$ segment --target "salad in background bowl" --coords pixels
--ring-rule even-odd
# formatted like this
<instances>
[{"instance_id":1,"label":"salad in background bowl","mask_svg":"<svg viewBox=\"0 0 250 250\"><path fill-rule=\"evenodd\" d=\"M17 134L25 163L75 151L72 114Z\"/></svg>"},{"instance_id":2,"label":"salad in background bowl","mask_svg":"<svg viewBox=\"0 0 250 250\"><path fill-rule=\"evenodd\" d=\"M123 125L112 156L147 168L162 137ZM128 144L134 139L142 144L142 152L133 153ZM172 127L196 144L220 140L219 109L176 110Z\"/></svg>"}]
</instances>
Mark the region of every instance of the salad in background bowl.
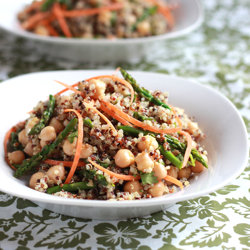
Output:
<instances>
[{"instance_id":1,"label":"salad in background bowl","mask_svg":"<svg viewBox=\"0 0 250 250\"><path fill-rule=\"evenodd\" d=\"M16 35L24 37L30 40L34 40L37 41L29 44L35 46L45 53L66 59L89 62L126 61L132 62L139 61L145 55L152 53L153 45L161 41L179 37L189 33L199 27L203 21L203 11L199 0L178 0L178 8L171 11L174 21L174 25L169 25L162 16L162 14L154 13L154 4L151 8L147 8L153 12L149 11L144 21L148 18L152 18L151 14L152 13L160 18L163 22L162 28L157 28L161 34L156 33L153 35L138 37L136 30L131 25L133 32L129 32L134 36L130 38L128 34L124 33L124 27L121 30L121 38L110 39L104 38L104 35L107 34L105 25L100 27L102 35L95 39L95 32L90 32L91 28L87 28L89 31L75 36L87 36L90 38L67 38L58 36L54 37L50 36L43 36L24 30L17 17L19 13L23 11L25 7L31 3L31 1L23 0L11 0L0 4L0 27ZM137 23L146 27L142 27L142 31L149 28L150 26L137 19L135 24ZM44 28L40 28L40 32L44 33ZM80 33L76 31L76 35ZM122 37L127 36L127 38L122 38ZM166 32L162 33L164 29Z\"/></svg>"}]
</instances>

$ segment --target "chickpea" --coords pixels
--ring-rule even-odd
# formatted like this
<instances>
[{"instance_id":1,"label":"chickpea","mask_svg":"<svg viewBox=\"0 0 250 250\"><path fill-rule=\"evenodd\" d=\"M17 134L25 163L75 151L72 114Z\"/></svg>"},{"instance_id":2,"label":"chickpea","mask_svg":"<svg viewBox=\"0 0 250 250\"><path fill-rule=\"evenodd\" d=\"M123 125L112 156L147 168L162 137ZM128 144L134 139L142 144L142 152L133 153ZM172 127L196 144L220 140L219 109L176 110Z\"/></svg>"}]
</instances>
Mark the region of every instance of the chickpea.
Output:
<instances>
[{"instance_id":1,"label":"chickpea","mask_svg":"<svg viewBox=\"0 0 250 250\"><path fill-rule=\"evenodd\" d=\"M91 90L92 86L93 85L94 85L93 87L95 88L96 92L93 97L93 98L98 99L103 99L104 95L105 95L106 83L100 80L94 79L93 79L88 82L89 89L90 88Z\"/></svg>"},{"instance_id":2,"label":"chickpea","mask_svg":"<svg viewBox=\"0 0 250 250\"><path fill-rule=\"evenodd\" d=\"M197 144L193 139L192 142L192 149L196 149Z\"/></svg>"},{"instance_id":3,"label":"chickpea","mask_svg":"<svg viewBox=\"0 0 250 250\"><path fill-rule=\"evenodd\" d=\"M50 126L54 127L55 130L57 134L63 131L64 127L62 123L57 119L54 117L53 117L50 122L49 125Z\"/></svg>"},{"instance_id":4,"label":"chickpea","mask_svg":"<svg viewBox=\"0 0 250 250\"><path fill-rule=\"evenodd\" d=\"M81 158L85 159L89 157L93 154L93 146L90 145L86 143L87 144L83 144L82 147L80 157Z\"/></svg>"},{"instance_id":5,"label":"chickpea","mask_svg":"<svg viewBox=\"0 0 250 250\"><path fill-rule=\"evenodd\" d=\"M41 148L42 148L47 144L46 141L41 140L40 143Z\"/></svg>"},{"instance_id":6,"label":"chickpea","mask_svg":"<svg viewBox=\"0 0 250 250\"><path fill-rule=\"evenodd\" d=\"M193 134L197 131L199 130L198 125L198 123L196 122L192 122L189 120L188 119L187 126L188 132L191 134Z\"/></svg>"},{"instance_id":7,"label":"chickpea","mask_svg":"<svg viewBox=\"0 0 250 250\"><path fill-rule=\"evenodd\" d=\"M140 151L149 150L151 146L153 149L157 149L159 145L158 144L158 143L155 138L149 135L147 135L142 137L140 142L137 145L137 146Z\"/></svg>"},{"instance_id":8,"label":"chickpea","mask_svg":"<svg viewBox=\"0 0 250 250\"><path fill-rule=\"evenodd\" d=\"M154 166L154 161L150 158L149 153L143 152L139 154L138 154L135 159L135 161L137 164L137 168L139 171L146 172L147 169L155 167Z\"/></svg>"},{"instance_id":9,"label":"chickpea","mask_svg":"<svg viewBox=\"0 0 250 250\"><path fill-rule=\"evenodd\" d=\"M39 34L37 35L48 36L50 35L48 30L45 26L41 25L40 25L36 27L34 31L34 33Z\"/></svg>"},{"instance_id":10,"label":"chickpea","mask_svg":"<svg viewBox=\"0 0 250 250\"><path fill-rule=\"evenodd\" d=\"M19 150L8 154L8 158L12 165L13 164L21 164L22 162L25 158L25 156L23 152Z\"/></svg>"},{"instance_id":11,"label":"chickpea","mask_svg":"<svg viewBox=\"0 0 250 250\"><path fill-rule=\"evenodd\" d=\"M67 138L67 141L66 139L63 145L63 150L65 154L69 156L73 156L75 153L75 151L77 143L77 138L75 138L73 142L74 143L70 143L70 142Z\"/></svg>"},{"instance_id":12,"label":"chickpea","mask_svg":"<svg viewBox=\"0 0 250 250\"><path fill-rule=\"evenodd\" d=\"M36 117L29 119L25 127L25 132L27 137L28 135L31 130L39 121L40 120Z\"/></svg>"},{"instance_id":13,"label":"chickpea","mask_svg":"<svg viewBox=\"0 0 250 250\"><path fill-rule=\"evenodd\" d=\"M143 193L143 188L139 181L137 180L133 181L131 181L127 182L124 186L124 192L135 193L133 192L138 192L141 197Z\"/></svg>"},{"instance_id":14,"label":"chickpea","mask_svg":"<svg viewBox=\"0 0 250 250\"><path fill-rule=\"evenodd\" d=\"M30 142L25 146L24 151L25 153L30 156L33 156L33 152L32 143Z\"/></svg>"},{"instance_id":15,"label":"chickpea","mask_svg":"<svg viewBox=\"0 0 250 250\"><path fill-rule=\"evenodd\" d=\"M110 22L112 15L113 14L109 11L104 11L98 15L98 22L108 25Z\"/></svg>"},{"instance_id":16,"label":"chickpea","mask_svg":"<svg viewBox=\"0 0 250 250\"><path fill-rule=\"evenodd\" d=\"M18 140L22 145L24 147L28 144L29 140L28 141L28 137L25 132L25 129L21 131L18 135Z\"/></svg>"},{"instance_id":17,"label":"chickpea","mask_svg":"<svg viewBox=\"0 0 250 250\"><path fill-rule=\"evenodd\" d=\"M162 180L163 178L167 176L167 171L164 165L161 164L157 162L155 162L153 170L154 171L154 175L159 179L157 180Z\"/></svg>"},{"instance_id":18,"label":"chickpea","mask_svg":"<svg viewBox=\"0 0 250 250\"><path fill-rule=\"evenodd\" d=\"M128 167L134 163L135 162L135 158L131 151L127 149L120 149L117 153L114 158L115 160L116 165L119 167L124 168Z\"/></svg>"},{"instance_id":19,"label":"chickpea","mask_svg":"<svg viewBox=\"0 0 250 250\"><path fill-rule=\"evenodd\" d=\"M52 167L47 171L48 178L49 177L52 181L53 179L54 184L58 184L58 182L60 182L60 184L63 179L64 179L65 175L65 168L61 165L56 165Z\"/></svg>"},{"instance_id":20,"label":"chickpea","mask_svg":"<svg viewBox=\"0 0 250 250\"><path fill-rule=\"evenodd\" d=\"M33 189L35 189L35 186L37 182L37 180L40 180L43 176L44 178L44 173L42 172L38 172L32 175L30 180L29 182L29 186Z\"/></svg>"},{"instance_id":21,"label":"chickpea","mask_svg":"<svg viewBox=\"0 0 250 250\"><path fill-rule=\"evenodd\" d=\"M203 171L205 168L200 162L196 161L195 164L196 165L191 167L191 171L195 173L199 173Z\"/></svg>"},{"instance_id":22,"label":"chickpea","mask_svg":"<svg viewBox=\"0 0 250 250\"><path fill-rule=\"evenodd\" d=\"M158 181L160 182L154 184L154 186L149 188L148 191L149 194L153 197L158 197L163 195L165 186L164 185L162 181Z\"/></svg>"},{"instance_id":23,"label":"chickpea","mask_svg":"<svg viewBox=\"0 0 250 250\"><path fill-rule=\"evenodd\" d=\"M50 126L46 126L48 127L43 128L40 133L39 138L43 141L54 141L56 138L56 132L54 128L55 127Z\"/></svg>"},{"instance_id":24,"label":"chickpea","mask_svg":"<svg viewBox=\"0 0 250 250\"><path fill-rule=\"evenodd\" d=\"M137 25L137 30L140 36L145 36L149 34L150 32L150 27L151 29L150 24L148 21L143 21L141 22Z\"/></svg>"},{"instance_id":25,"label":"chickpea","mask_svg":"<svg viewBox=\"0 0 250 250\"><path fill-rule=\"evenodd\" d=\"M172 177L177 179L178 175L178 168L173 166L171 166L170 169L167 170L167 174ZM168 185L172 185L173 183L169 181L166 181L167 186Z\"/></svg>"},{"instance_id":26,"label":"chickpea","mask_svg":"<svg viewBox=\"0 0 250 250\"><path fill-rule=\"evenodd\" d=\"M180 179L184 178L189 179L191 172L191 168L190 167L187 167L180 169L178 173L178 179Z\"/></svg>"}]
</instances>

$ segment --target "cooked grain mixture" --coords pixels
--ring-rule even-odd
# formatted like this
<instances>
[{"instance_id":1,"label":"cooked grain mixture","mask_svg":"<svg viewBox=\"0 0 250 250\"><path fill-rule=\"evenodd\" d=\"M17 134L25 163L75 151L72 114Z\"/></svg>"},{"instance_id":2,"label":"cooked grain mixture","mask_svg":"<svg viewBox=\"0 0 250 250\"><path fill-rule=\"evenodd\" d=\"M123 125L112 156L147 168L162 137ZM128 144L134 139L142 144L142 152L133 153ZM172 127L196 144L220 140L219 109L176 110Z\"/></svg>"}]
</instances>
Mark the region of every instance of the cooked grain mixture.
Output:
<instances>
[{"instance_id":1,"label":"cooked grain mixture","mask_svg":"<svg viewBox=\"0 0 250 250\"><path fill-rule=\"evenodd\" d=\"M207 168L207 152L197 141L204 136L197 123L187 116L182 108L172 107L168 102L169 93L160 91L150 91L138 85L135 79L124 70L119 69L124 78L114 75L96 76L79 82L71 86L58 82L67 88L54 95L50 95L49 100L42 102L40 101L30 114L30 118L14 126L6 135L6 160L15 171L14 177L19 177L27 173L31 176L29 186L37 191L63 197L79 199L112 200L131 200L152 198L175 192L177 186L181 188L189 185L189 178ZM7 153L7 143L11 144L12 150ZM63 95L67 90L72 90L71 95Z\"/></svg>"},{"instance_id":2,"label":"cooked grain mixture","mask_svg":"<svg viewBox=\"0 0 250 250\"><path fill-rule=\"evenodd\" d=\"M163 34L171 30L174 25L174 19L170 7L157 0L96 0L44 0L40 1L34 1L21 12L18 15L18 19L23 29L44 36L84 38L88 39L97 38L106 38L110 39L121 38L134 38L152 36Z\"/></svg>"}]
</instances>

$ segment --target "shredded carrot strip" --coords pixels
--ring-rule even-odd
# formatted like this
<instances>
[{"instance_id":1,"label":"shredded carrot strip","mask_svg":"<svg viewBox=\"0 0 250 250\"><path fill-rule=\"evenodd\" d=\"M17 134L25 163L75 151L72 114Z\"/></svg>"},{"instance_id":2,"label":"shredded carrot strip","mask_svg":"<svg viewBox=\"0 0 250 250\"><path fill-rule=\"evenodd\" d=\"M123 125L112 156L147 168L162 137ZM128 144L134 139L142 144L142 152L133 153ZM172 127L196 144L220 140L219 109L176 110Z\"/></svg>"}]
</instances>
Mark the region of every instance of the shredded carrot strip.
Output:
<instances>
[{"instance_id":1,"label":"shredded carrot strip","mask_svg":"<svg viewBox=\"0 0 250 250\"><path fill-rule=\"evenodd\" d=\"M170 28L173 28L175 24L174 18L170 10L171 9L159 0L145 0L148 2L152 4L157 6L159 11L165 18L168 21Z\"/></svg>"},{"instance_id":2,"label":"shredded carrot strip","mask_svg":"<svg viewBox=\"0 0 250 250\"><path fill-rule=\"evenodd\" d=\"M44 20L50 16L50 12L39 12L32 16L23 23L21 24L24 29L26 30L33 29L40 21Z\"/></svg>"},{"instance_id":3,"label":"shredded carrot strip","mask_svg":"<svg viewBox=\"0 0 250 250\"><path fill-rule=\"evenodd\" d=\"M168 105L171 109L171 110L174 114L176 117L175 117L179 126L182 127L182 122L178 116L173 106L169 104Z\"/></svg>"},{"instance_id":4,"label":"shredded carrot strip","mask_svg":"<svg viewBox=\"0 0 250 250\"><path fill-rule=\"evenodd\" d=\"M63 10L61 8L59 3L57 2L55 2L53 6L53 12L57 19L62 30L66 37L71 38L72 36L71 32L70 31L66 21L63 14Z\"/></svg>"},{"instance_id":5,"label":"shredded carrot strip","mask_svg":"<svg viewBox=\"0 0 250 250\"><path fill-rule=\"evenodd\" d=\"M65 167L72 167L73 163L72 161L62 161L56 160L48 159L43 162L51 165L58 165L62 163ZM77 167L81 167L86 165L86 163L81 161L81 162L79 161L77 165Z\"/></svg>"},{"instance_id":6,"label":"shredded carrot strip","mask_svg":"<svg viewBox=\"0 0 250 250\"><path fill-rule=\"evenodd\" d=\"M162 129L151 126L137 120L122 111L109 102L102 101L105 105L113 111L117 113L120 116L125 119L129 122L133 124L146 130L148 130L152 132L168 134L171 133L173 133L181 131L181 127L179 127L168 129Z\"/></svg>"},{"instance_id":7,"label":"shredded carrot strip","mask_svg":"<svg viewBox=\"0 0 250 250\"><path fill-rule=\"evenodd\" d=\"M45 0L41 1L33 1L32 4L27 7L26 7L24 11L26 12L24 13L28 13L34 10L36 10L40 8L41 6L45 1Z\"/></svg>"},{"instance_id":8,"label":"shredded carrot strip","mask_svg":"<svg viewBox=\"0 0 250 250\"><path fill-rule=\"evenodd\" d=\"M59 33L49 24L51 23L45 22L40 23L47 29L50 35L55 37L59 37Z\"/></svg>"},{"instance_id":9,"label":"shredded carrot strip","mask_svg":"<svg viewBox=\"0 0 250 250\"><path fill-rule=\"evenodd\" d=\"M192 139L189 133L184 131L182 131L178 132L182 135L185 135L187 140L187 145L183 161L182 167L183 169L186 165L188 161L192 148Z\"/></svg>"},{"instance_id":10,"label":"shredded carrot strip","mask_svg":"<svg viewBox=\"0 0 250 250\"><path fill-rule=\"evenodd\" d=\"M86 79L85 81L89 81L93 79L107 78L111 78L113 80L118 81L127 87L128 87L131 93L131 99L130 104L132 104L134 99L134 90L131 84L125 80L116 76L112 75L100 75L102 76L97 76Z\"/></svg>"},{"instance_id":11,"label":"shredded carrot strip","mask_svg":"<svg viewBox=\"0 0 250 250\"><path fill-rule=\"evenodd\" d=\"M7 144L10 138L12 132L16 132L17 130L17 126L22 126L26 123L25 122L21 122L19 123L15 126L10 129L6 134L4 140L4 145L5 159L9 166L14 170L16 170L16 168L12 165L11 165L8 157Z\"/></svg>"},{"instance_id":12,"label":"shredded carrot strip","mask_svg":"<svg viewBox=\"0 0 250 250\"><path fill-rule=\"evenodd\" d=\"M86 16L99 14L105 11L114 11L119 10L123 8L123 4L119 3L115 3L104 7L95 8L87 9L76 10L64 11L62 12L65 18L66 17L71 17Z\"/></svg>"},{"instance_id":13,"label":"shredded carrot strip","mask_svg":"<svg viewBox=\"0 0 250 250\"><path fill-rule=\"evenodd\" d=\"M117 75L120 69L120 67L118 67L113 74L113 75Z\"/></svg>"},{"instance_id":14,"label":"shredded carrot strip","mask_svg":"<svg viewBox=\"0 0 250 250\"><path fill-rule=\"evenodd\" d=\"M83 103L86 107L91 109L102 117L107 123L107 124L116 134L117 136L117 132L113 125L107 117L100 112L94 107L93 106L93 102L92 104L84 102Z\"/></svg>"},{"instance_id":15,"label":"shredded carrot strip","mask_svg":"<svg viewBox=\"0 0 250 250\"><path fill-rule=\"evenodd\" d=\"M101 105L100 109L101 109L106 113L117 120L122 124L126 126L126 125L131 126L133 127L134 126L127 121L121 117L111 110L106 107L102 104Z\"/></svg>"},{"instance_id":16,"label":"shredded carrot strip","mask_svg":"<svg viewBox=\"0 0 250 250\"><path fill-rule=\"evenodd\" d=\"M63 112L73 112L77 115L78 119L78 137L77 142L76 151L73 163L69 173L65 182L65 184L68 184L71 180L73 176L78 165L78 164L80 157L82 147L83 139L83 121L82 117L79 112L73 109L67 109Z\"/></svg>"},{"instance_id":17,"label":"shredded carrot strip","mask_svg":"<svg viewBox=\"0 0 250 250\"><path fill-rule=\"evenodd\" d=\"M183 185L180 181L175 178L172 177L168 175L167 176L163 178L168 181L169 181L178 186L182 189L183 189Z\"/></svg>"},{"instance_id":18,"label":"shredded carrot strip","mask_svg":"<svg viewBox=\"0 0 250 250\"><path fill-rule=\"evenodd\" d=\"M64 92L65 92L65 91L70 90L82 96L83 98L84 96L82 92L77 90L72 86L66 84L62 82L55 80L54 81L64 86L65 88L66 86L66 88ZM57 92L56 96L58 94ZM62 91L59 92L62 92L63 93Z\"/></svg>"},{"instance_id":19,"label":"shredded carrot strip","mask_svg":"<svg viewBox=\"0 0 250 250\"><path fill-rule=\"evenodd\" d=\"M131 180L136 180L140 179L140 175L138 175L135 177L132 175L128 175L118 174L111 171L103 167L89 159L87 160L93 165L100 170L104 172L112 177L117 177L115 178L128 181Z\"/></svg>"}]
</instances>

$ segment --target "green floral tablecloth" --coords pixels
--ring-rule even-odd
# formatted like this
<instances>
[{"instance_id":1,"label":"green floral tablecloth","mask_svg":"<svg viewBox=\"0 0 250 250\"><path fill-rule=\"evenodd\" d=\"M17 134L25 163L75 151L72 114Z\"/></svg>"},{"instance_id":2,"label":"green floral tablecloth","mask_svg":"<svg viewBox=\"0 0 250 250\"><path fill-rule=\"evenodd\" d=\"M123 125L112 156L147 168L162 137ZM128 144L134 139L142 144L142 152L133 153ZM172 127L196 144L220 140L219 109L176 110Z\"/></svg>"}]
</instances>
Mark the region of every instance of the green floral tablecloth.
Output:
<instances>
[{"instance_id":1,"label":"green floral tablecloth","mask_svg":"<svg viewBox=\"0 0 250 250\"><path fill-rule=\"evenodd\" d=\"M0 249L16 249L20 250L33 249L75 249L79 250L88 249L137 249L141 250L158 249L167 249L171 250L182 249L250 249L250 168L248 164L243 173L234 181L218 191L199 198L178 203L165 211L157 213L145 218L116 221L98 221L73 218L51 212L36 206L32 202L0 193ZM51 58L42 54L33 43L24 39L15 37L0 30L0 81L25 73L39 71L65 69L112 68L119 66L129 69L158 72L175 75L197 80L203 84L210 85L224 94L236 105L243 117L249 133L250 124L250 0L205 0L204 5L206 12L206 17L204 25L196 31L183 38L165 42L152 54L137 64L96 64L79 63Z\"/></svg>"}]
</instances>

